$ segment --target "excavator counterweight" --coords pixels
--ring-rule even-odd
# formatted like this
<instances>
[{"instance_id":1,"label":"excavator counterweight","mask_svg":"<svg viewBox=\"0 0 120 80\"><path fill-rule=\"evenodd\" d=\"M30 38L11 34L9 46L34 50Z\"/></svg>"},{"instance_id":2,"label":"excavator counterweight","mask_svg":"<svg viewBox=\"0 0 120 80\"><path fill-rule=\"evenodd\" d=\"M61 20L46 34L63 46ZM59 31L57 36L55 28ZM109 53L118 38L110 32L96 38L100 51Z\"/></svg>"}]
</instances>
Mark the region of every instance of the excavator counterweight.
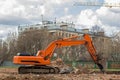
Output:
<instances>
[{"instance_id":1,"label":"excavator counterweight","mask_svg":"<svg viewBox=\"0 0 120 80\"><path fill-rule=\"evenodd\" d=\"M100 70L103 71L103 67L99 62L97 54L96 56L96 51L92 43L92 39L91 38L88 34L85 34L83 35L84 39L82 40L75 39L79 37L80 36L74 36L69 38L65 38L57 40L56 40L52 42L43 50L39 50L36 54L35 56L26 55L24 54L20 54L16 56L14 56L13 61L14 64L26 65L27 66L23 66L19 67L18 72L21 73L45 73L45 74L48 73L59 73L60 71L58 67L54 67L48 66L46 66L51 64L50 61L51 63L51 58L53 55L55 49L58 48L66 46L84 45L86 46L84 47L86 47L88 51L91 56L91 57L95 63L96 64L97 64Z\"/></svg>"}]
</instances>

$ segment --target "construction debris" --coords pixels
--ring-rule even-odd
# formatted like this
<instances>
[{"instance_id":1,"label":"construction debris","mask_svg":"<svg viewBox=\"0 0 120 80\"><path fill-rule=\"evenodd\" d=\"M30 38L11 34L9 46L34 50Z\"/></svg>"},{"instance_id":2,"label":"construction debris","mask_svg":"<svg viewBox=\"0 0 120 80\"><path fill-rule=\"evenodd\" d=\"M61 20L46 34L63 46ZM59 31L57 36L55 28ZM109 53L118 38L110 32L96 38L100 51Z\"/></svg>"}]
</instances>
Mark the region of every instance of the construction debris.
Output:
<instances>
[{"instance_id":1,"label":"construction debris","mask_svg":"<svg viewBox=\"0 0 120 80\"><path fill-rule=\"evenodd\" d=\"M54 61L52 61L52 64L51 62L52 66L55 66L60 68L60 73L63 74L70 73L77 74L86 73L90 73L90 70L87 68L81 66L75 67L74 67L70 65L65 64L62 60L63 59L59 58Z\"/></svg>"}]
</instances>

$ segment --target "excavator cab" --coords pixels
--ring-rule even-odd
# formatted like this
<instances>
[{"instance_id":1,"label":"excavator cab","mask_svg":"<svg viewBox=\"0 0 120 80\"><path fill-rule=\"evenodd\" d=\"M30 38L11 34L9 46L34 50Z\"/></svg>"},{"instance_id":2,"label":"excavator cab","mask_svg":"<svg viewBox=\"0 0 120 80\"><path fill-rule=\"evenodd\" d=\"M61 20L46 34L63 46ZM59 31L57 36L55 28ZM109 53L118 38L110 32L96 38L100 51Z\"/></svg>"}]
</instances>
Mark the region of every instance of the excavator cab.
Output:
<instances>
[{"instance_id":1,"label":"excavator cab","mask_svg":"<svg viewBox=\"0 0 120 80\"><path fill-rule=\"evenodd\" d=\"M17 56L32 56L28 53L17 53Z\"/></svg>"}]
</instances>

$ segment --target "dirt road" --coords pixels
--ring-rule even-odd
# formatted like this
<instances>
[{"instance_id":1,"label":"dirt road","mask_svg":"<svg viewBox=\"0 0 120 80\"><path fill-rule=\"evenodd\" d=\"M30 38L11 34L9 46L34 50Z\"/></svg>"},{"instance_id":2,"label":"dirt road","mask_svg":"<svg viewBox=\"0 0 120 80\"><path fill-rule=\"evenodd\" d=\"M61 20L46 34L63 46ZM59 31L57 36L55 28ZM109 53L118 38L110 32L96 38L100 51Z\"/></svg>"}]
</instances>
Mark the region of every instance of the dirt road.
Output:
<instances>
[{"instance_id":1,"label":"dirt road","mask_svg":"<svg viewBox=\"0 0 120 80\"><path fill-rule=\"evenodd\" d=\"M35 74L18 74L17 72L17 68L0 68L0 80L120 80L120 74L102 74L98 73L100 74L95 73L89 74L73 74L75 73L67 74L39 74L41 75Z\"/></svg>"}]
</instances>

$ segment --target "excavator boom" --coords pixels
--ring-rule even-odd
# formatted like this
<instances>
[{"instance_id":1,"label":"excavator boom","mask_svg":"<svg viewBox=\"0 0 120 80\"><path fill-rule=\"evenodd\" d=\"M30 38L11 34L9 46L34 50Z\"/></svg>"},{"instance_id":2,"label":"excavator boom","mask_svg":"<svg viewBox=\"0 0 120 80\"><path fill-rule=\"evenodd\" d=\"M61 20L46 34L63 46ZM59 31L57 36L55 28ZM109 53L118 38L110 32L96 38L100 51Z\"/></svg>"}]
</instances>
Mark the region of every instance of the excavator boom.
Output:
<instances>
[{"instance_id":1,"label":"excavator boom","mask_svg":"<svg viewBox=\"0 0 120 80\"><path fill-rule=\"evenodd\" d=\"M19 73L30 73L31 70L34 73L58 73L60 70L58 68L54 67L48 67L47 65L51 64L50 63L50 61L55 49L58 48L66 46L81 45L85 45L94 62L96 63L94 64L97 64L101 71L103 71L103 67L99 62L97 54L96 56L96 51L92 43L92 41L89 35L87 34L85 34L83 35L84 39L82 40L75 39L79 37L80 36L74 36L69 38L65 38L57 40L54 41L49 44L46 48L47 49L41 50L39 50L36 55L36 56L21 55L15 56L14 55L13 62L15 64L29 65L33 65L28 67L25 67L23 66L18 69Z\"/></svg>"}]
</instances>

